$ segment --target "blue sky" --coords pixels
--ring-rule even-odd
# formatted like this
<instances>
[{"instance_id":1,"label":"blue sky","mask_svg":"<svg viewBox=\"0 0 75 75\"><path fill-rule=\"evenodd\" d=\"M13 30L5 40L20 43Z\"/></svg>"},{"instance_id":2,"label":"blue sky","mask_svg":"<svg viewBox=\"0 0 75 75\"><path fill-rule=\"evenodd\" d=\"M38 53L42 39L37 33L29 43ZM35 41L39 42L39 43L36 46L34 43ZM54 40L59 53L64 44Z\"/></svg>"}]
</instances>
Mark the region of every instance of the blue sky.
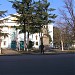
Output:
<instances>
[{"instance_id":1,"label":"blue sky","mask_svg":"<svg viewBox=\"0 0 75 75\"><path fill-rule=\"evenodd\" d=\"M0 7L0 11L3 10L7 10L7 12L8 10L7 15L16 13L15 9L12 8L12 4L9 2L8 1L8 0L0 0L0 5L1 3ZM59 13L58 9L60 8L61 9L63 5L63 0L48 0L51 4L50 8L51 7L57 9L53 12L58 15L59 15Z\"/></svg>"}]
</instances>

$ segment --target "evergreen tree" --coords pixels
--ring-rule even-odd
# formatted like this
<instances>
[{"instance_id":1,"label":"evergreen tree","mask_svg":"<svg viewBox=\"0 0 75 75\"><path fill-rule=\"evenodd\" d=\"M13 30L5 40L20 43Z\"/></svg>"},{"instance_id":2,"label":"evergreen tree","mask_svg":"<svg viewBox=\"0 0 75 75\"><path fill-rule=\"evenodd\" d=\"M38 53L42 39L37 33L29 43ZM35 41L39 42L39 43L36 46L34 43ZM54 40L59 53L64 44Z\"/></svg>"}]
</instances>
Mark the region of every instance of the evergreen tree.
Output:
<instances>
[{"instance_id":1,"label":"evergreen tree","mask_svg":"<svg viewBox=\"0 0 75 75\"><path fill-rule=\"evenodd\" d=\"M3 33L2 30L3 26L0 26L0 54L1 52L1 41L2 41L1 37L4 36L4 37L7 36L7 33ZM4 17L6 12L8 11L0 11L0 18ZM0 20L0 23L3 23L3 20Z\"/></svg>"},{"instance_id":2,"label":"evergreen tree","mask_svg":"<svg viewBox=\"0 0 75 75\"><path fill-rule=\"evenodd\" d=\"M26 30L28 33L28 39L29 37L29 32L32 33L36 32L40 32L40 30L42 34L42 30L41 30L44 25L48 25L47 24L52 22L52 19L56 18L56 15L54 14L49 13L54 10L56 9L50 8L49 9L50 3L46 0L41 0L40 2L40 0L36 2L37 1L27 0L23 0L19 1L15 0L16 1L10 1L14 4L12 5L15 10L16 8L16 12L20 15L19 16L17 15L15 16L19 19L18 20L17 19L18 23L22 24L19 26L22 26L22 32L24 32L24 49L25 51L26 39ZM41 38L41 42L42 44L42 40Z\"/></svg>"},{"instance_id":3,"label":"evergreen tree","mask_svg":"<svg viewBox=\"0 0 75 75\"><path fill-rule=\"evenodd\" d=\"M26 30L28 33L28 39L29 37L29 29L31 24L32 26L32 20L33 16L32 15L33 11L32 0L24 0L20 1L14 0L16 1L10 1L14 4L12 5L15 10L16 8L16 12L20 15L19 16L17 15L13 15L13 16L18 18L17 22L18 21L19 24L20 22L21 32L25 33L24 34L24 51L26 48L25 49L26 45ZM29 38L28 40L28 45L29 43Z\"/></svg>"},{"instance_id":4,"label":"evergreen tree","mask_svg":"<svg viewBox=\"0 0 75 75\"><path fill-rule=\"evenodd\" d=\"M41 41L41 45L43 43L42 36L42 29L44 25L49 25L47 24L53 22L53 19L56 18L56 15L51 13L51 11L52 11L56 10L52 8L49 8L50 4L47 0L40 0L36 2L35 3L34 7L35 11L35 20L34 20L36 24L37 25L39 25L35 27L38 27L40 29L41 33L41 39L40 37Z\"/></svg>"}]
</instances>

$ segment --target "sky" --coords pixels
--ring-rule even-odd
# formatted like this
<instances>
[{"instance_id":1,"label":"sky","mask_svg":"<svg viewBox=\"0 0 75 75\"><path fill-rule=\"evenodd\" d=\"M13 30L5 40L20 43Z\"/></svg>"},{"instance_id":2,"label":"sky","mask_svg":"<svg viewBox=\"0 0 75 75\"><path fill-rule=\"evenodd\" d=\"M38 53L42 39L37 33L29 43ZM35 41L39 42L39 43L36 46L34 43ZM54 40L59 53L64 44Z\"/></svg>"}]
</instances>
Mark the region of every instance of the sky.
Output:
<instances>
[{"instance_id":1,"label":"sky","mask_svg":"<svg viewBox=\"0 0 75 75\"><path fill-rule=\"evenodd\" d=\"M0 12L1 10L5 10L9 11L5 14L8 16L10 14L15 14L16 13L15 9L12 8L12 4L9 2L7 1L9 0L0 0ZM57 14L58 16L59 14L58 8L59 9L60 8L61 9L62 8L64 4L63 5L63 0L47 0L49 1L51 5L49 6L56 9L53 13Z\"/></svg>"}]
</instances>

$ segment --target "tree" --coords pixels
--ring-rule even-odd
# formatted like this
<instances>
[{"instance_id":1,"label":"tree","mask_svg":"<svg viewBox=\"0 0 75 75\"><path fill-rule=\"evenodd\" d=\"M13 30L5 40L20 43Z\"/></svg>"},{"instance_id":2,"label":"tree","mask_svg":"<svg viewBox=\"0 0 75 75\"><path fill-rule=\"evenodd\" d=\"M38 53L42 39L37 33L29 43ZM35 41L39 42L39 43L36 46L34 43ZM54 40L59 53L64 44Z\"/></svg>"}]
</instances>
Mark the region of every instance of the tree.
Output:
<instances>
[{"instance_id":1,"label":"tree","mask_svg":"<svg viewBox=\"0 0 75 75\"><path fill-rule=\"evenodd\" d=\"M0 11L0 17L2 17L6 15L4 14L8 11Z\"/></svg>"},{"instance_id":2,"label":"tree","mask_svg":"<svg viewBox=\"0 0 75 75\"><path fill-rule=\"evenodd\" d=\"M68 25L66 25L66 23L64 21L61 21L61 18L60 21L57 21L57 23L56 23L58 27L57 27L57 29L54 29L54 42L56 37L57 37L57 41L62 44L60 44L62 51L66 48L66 49L69 49L70 46L71 46L72 43L72 40L71 39L72 39L71 32L69 31L69 26ZM56 35L57 31L60 32ZM64 25L64 26L63 25ZM58 30L57 30L58 29ZM56 31L57 30L57 31ZM58 36L58 37L57 36ZM60 39L60 40L59 40Z\"/></svg>"},{"instance_id":3,"label":"tree","mask_svg":"<svg viewBox=\"0 0 75 75\"><path fill-rule=\"evenodd\" d=\"M0 26L0 54L1 52L1 41L2 41L1 37L3 36L7 36L7 33L3 33L2 31L2 27L4 26ZM0 18L6 15L4 14L8 11L0 11ZM0 20L0 23L3 23L3 20Z\"/></svg>"},{"instance_id":4,"label":"tree","mask_svg":"<svg viewBox=\"0 0 75 75\"><path fill-rule=\"evenodd\" d=\"M50 3L48 2L46 1L48 0L44 0L40 1L40 0L38 2L30 0L25 1L25 0L20 1L14 0L16 1L11 1L13 4L13 8L15 8L17 13L21 16L16 16L18 19L18 23L22 24L19 26L22 26L22 32L24 32L24 49L25 51L26 39L26 30L28 33L28 39L29 37L29 32L36 32L34 31L38 32L39 31L40 33L40 29L42 34L42 30L41 30L43 26L44 25L48 24L48 23L53 21L50 19L53 19L57 16L54 14L50 14L49 12L50 10L50 12L54 10L55 9L50 8L49 10L49 7ZM33 29L34 27L34 30L31 30ZM30 29L31 27L32 29Z\"/></svg>"},{"instance_id":5,"label":"tree","mask_svg":"<svg viewBox=\"0 0 75 75\"><path fill-rule=\"evenodd\" d=\"M14 4L12 5L15 10L16 8L16 12L20 15L18 16L16 15L14 16L18 18L18 23L20 23L21 29L22 27L21 32L25 33L24 34L24 50L26 50L25 46L26 48L26 31L28 31L28 39L29 37L29 25L31 25L32 21L32 13L33 11L32 0L28 0L24 1L26 0L19 1L15 0L16 1L10 1ZM28 41L29 43L29 40Z\"/></svg>"},{"instance_id":6,"label":"tree","mask_svg":"<svg viewBox=\"0 0 75 75\"><path fill-rule=\"evenodd\" d=\"M75 2L72 0L64 0L64 10L60 10L60 11L62 18L64 27L66 23L67 26L69 31L70 34L71 32L71 37L72 35L71 40L73 40L74 42L75 38L75 17L74 4ZM64 23L65 23L65 24L64 25Z\"/></svg>"},{"instance_id":7,"label":"tree","mask_svg":"<svg viewBox=\"0 0 75 75\"><path fill-rule=\"evenodd\" d=\"M55 48L59 47L58 48L60 47L60 40L61 42L60 37L60 29L58 27L54 27L53 30L53 39Z\"/></svg>"},{"instance_id":8,"label":"tree","mask_svg":"<svg viewBox=\"0 0 75 75\"><path fill-rule=\"evenodd\" d=\"M35 6L34 10L35 8L35 20L34 20L36 24L37 26L38 24L37 28L38 26L41 32L41 39L40 37L41 41L41 45L43 43L42 34L42 29L44 25L48 25L48 23L54 22L52 21L55 17L56 19L56 15L51 13L51 11L52 11L56 10L52 8L48 8L50 7L50 3L46 0L40 0L36 2L35 3L34 8Z\"/></svg>"}]
</instances>

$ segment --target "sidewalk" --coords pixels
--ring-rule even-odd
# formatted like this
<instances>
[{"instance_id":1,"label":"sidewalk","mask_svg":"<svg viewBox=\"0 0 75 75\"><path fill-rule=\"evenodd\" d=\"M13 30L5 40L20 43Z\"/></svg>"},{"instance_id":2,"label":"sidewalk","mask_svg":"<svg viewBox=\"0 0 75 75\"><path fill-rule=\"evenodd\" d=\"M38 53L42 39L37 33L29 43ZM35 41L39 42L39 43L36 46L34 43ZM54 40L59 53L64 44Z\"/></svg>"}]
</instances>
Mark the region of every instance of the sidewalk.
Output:
<instances>
[{"instance_id":1,"label":"sidewalk","mask_svg":"<svg viewBox=\"0 0 75 75\"><path fill-rule=\"evenodd\" d=\"M10 49L4 49L2 50L2 54L0 54L1 55L12 55L25 54L33 54L31 55L42 54L39 52L35 52L31 51L33 52L29 51L31 52L27 51L29 52L24 51L20 52L22 51L18 51ZM46 51L45 50L44 55L47 55L52 54L50 55L57 54L70 54L71 52L71 54L74 53L75 53L75 50L63 50L65 51L57 50L53 50L51 51Z\"/></svg>"},{"instance_id":2,"label":"sidewalk","mask_svg":"<svg viewBox=\"0 0 75 75\"><path fill-rule=\"evenodd\" d=\"M10 55L21 54L15 50L7 49L3 49L2 52L1 56L2 55Z\"/></svg>"}]
</instances>

